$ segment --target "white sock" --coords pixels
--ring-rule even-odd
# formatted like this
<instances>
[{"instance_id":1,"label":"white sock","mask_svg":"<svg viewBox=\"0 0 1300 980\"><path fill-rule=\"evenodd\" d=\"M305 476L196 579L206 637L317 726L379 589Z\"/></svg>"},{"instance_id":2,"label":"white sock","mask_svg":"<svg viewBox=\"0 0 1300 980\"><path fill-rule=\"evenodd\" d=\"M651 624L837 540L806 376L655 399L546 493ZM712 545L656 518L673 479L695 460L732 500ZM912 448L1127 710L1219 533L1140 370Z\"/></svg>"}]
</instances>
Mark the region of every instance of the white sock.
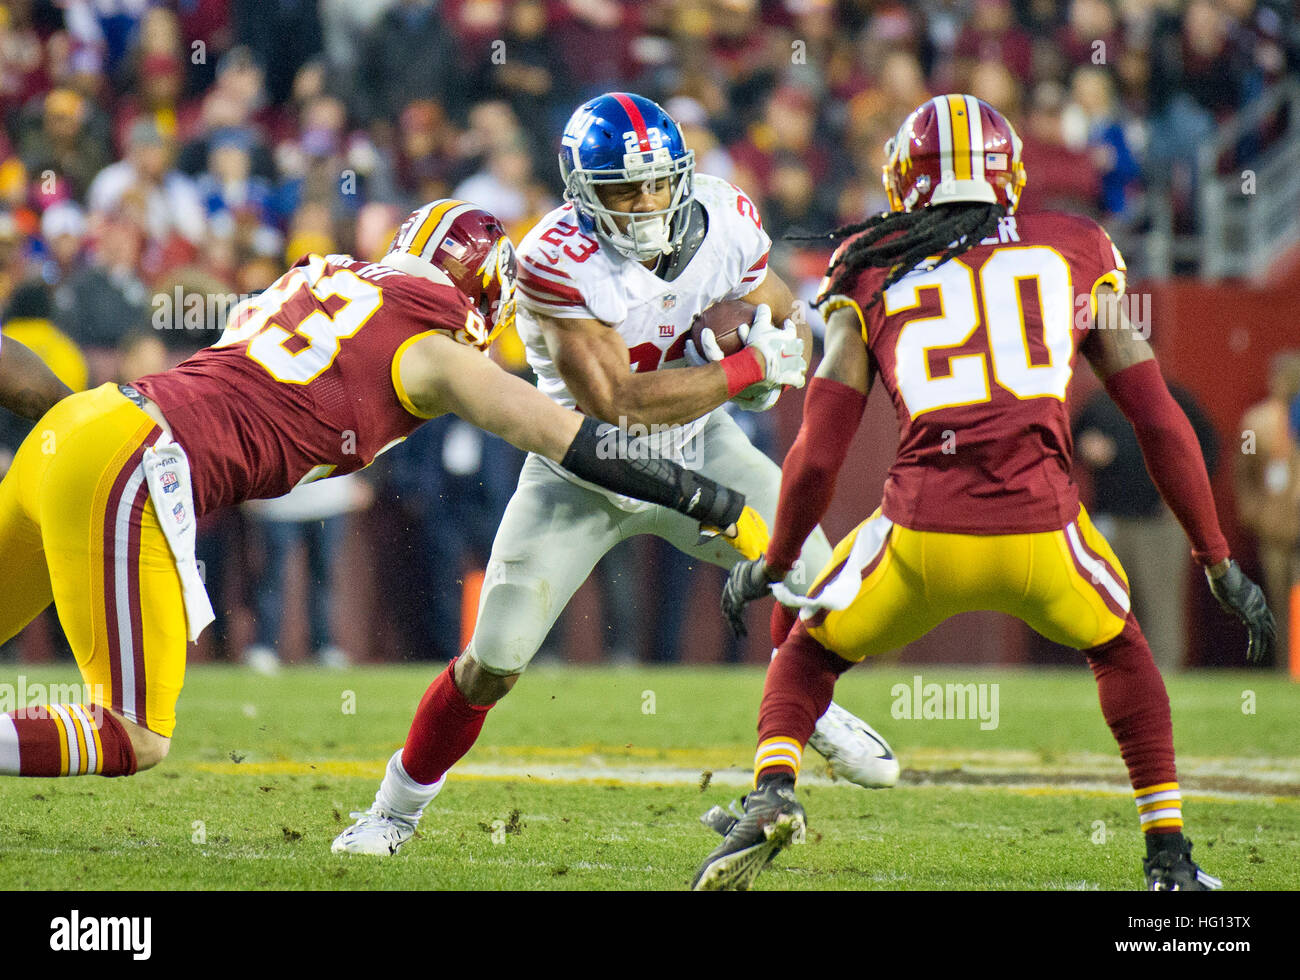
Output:
<instances>
[{"instance_id":1,"label":"white sock","mask_svg":"<svg viewBox=\"0 0 1300 980\"><path fill-rule=\"evenodd\" d=\"M20 774L20 765L18 735L12 720L7 714L0 714L0 775L7 775L16 776Z\"/></svg>"},{"instance_id":2,"label":"white sock","mask_svg":"<svg viewBox=\"0 0 1300 980\"><path fill-rule=\"evenodd\" d=\"M417 782L406 772L401 762L402 749L398 749L388 761L385 774L375 798L376 804L389 812L417 822L426 806L437 796L445 781L446 774L435 783L428 785Z\"/></svg>"}]
</instances>

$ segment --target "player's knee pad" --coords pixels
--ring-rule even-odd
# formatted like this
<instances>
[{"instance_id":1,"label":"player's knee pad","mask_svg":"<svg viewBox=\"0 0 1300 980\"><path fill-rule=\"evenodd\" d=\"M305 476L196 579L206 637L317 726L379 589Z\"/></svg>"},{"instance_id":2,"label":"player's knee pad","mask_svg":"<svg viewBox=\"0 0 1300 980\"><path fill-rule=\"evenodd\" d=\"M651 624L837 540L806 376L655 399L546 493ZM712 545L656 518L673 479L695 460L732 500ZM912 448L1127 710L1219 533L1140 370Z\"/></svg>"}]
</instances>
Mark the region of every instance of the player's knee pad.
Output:
<instances>
[{"instance_id":1,"label":"player's knee pad","mask_svg":"<svg viewBox=\"0 0 1300 980\"><path fill-rule=\"evenodd\" d=\"M500 676L520 673L526 668L544 640L559 611L553 610L549 586L542 580L511 581L507 569L504 574L490 575L485 585L474 634L465 652L485 672Z\"/></svg>"}]
</instances>

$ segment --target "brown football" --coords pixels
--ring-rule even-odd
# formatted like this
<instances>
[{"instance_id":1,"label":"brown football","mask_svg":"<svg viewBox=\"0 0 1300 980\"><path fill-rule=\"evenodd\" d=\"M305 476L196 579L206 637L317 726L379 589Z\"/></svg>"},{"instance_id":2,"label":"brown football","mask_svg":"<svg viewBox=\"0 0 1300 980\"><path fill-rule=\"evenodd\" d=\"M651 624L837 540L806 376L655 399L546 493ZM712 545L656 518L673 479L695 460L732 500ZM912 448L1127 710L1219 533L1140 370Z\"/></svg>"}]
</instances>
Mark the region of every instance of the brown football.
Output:
<instances>
[{"instance_id":1,"label":"brown football","mask_svg":"<svg viewBox=\"0 0 1300 980\"><path fill-rule=\"evenodd\" d=\"M702 331L707 328L712 330L715 338L724 356L728 356L741 350L744 345L738 332L740 326L751 322L755 309L753 305L740 300L727 300L714 305L696 315L691 324L691 337L696 349L703 357L703 350L700 339Z\"/></svg>"}]
</instances>

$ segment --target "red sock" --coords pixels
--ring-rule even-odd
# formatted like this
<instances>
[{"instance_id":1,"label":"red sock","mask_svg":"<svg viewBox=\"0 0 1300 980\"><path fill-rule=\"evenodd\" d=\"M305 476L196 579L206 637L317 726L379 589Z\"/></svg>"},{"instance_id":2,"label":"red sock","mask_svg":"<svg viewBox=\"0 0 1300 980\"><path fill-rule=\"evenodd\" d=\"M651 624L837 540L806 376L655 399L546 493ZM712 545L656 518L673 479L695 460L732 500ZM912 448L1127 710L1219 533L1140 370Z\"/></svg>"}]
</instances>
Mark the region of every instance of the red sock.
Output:
<instances>
[{"instance_id":1,"label":"red sock","mask_svg":"<svg viewBox=\"0 0 1300 980\"><path fill-rule=\"evenodd\" d=\"M137 758L129 736L121 722L107 710L100 709L103 717L103 723L100 732L103 756L103 762L100 774L107 777L128 776L135 774L137 770Z\"/></svg>"},{"instance_id":2,"label":"red sock","mask_svg":"<svg viewBox=\"0 0 1300 980\"><path fill-rule=\"evenodd\" d=\"M770 629L773 649L779 649L788 637L798 617L797 611L776 602L773 609L770 622Z\"/></svg>"},{"instance_id":3,"label":"red sock","mask_svg":"<svg viewBox=\"0 0 1300 980\"><path fill-rule=\"evenodd\" d=\"M412 779L426 785L434 783L471 748L478 736L491 705L479 706L471 705L455 685L453 677L456 660L453 660L428 688L418 707L403 749L402 766Z\"/></svg>"},{"instance_id":4,"label":"red sock","mask_svg":"<svg viewBox=\"0 0 1300 980\"><path fill-rule=\"evenodd\" d=\"M60 704L29 707L0 716L0 774L45 777L94 774L109 776L133 775L137 768L136 757L128 735L121 723L107 710L98 706Z\"/></svg>"},{"instance_id":5,"label":"red sock","mask_svg":"<svg viewBox=\"0 0 1300 980\"><path fill-rule=\"evenodd\" d=\"M815 729L816 722L831 704L835 680L853 664L835 655L811 637L801 623L795 626L768 667L758 726L759 741L755 759L755 777L775 775L797 776L802 750Z\"/></svg>"},{"instance_id":6,"label":"red sock","mask_svg":"<svg viewBox=\"0 0 1300 980\"><path fill-rule=\"evenodd\" d=\"M1097 680L1102 712L1118 744L1137 798L1144 831L1170 834L1181 830L1180 811L1169 699L1162 678L1154 662L1146 640L1134 617L1130 614L1121 633L1114 640L1084 652Z\"/></svg>"}]
</instances>

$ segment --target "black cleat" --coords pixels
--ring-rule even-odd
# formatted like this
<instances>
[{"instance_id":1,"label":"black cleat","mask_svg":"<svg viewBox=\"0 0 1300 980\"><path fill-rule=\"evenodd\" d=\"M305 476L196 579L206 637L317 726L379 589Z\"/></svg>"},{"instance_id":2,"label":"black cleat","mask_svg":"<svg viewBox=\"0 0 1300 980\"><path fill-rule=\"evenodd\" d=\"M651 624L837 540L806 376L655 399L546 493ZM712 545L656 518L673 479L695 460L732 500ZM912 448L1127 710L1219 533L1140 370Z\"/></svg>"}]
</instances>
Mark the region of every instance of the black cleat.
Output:
<instances>
[{"instance_id":1,"label":"black cleat","mask_svg":"<svg viewBox=\"0 0 1300 980\"><path fill-rule=\"evenodd\" d=\"M1162 850L1144 859L1144 869L1148 891L1182 890L1203 891L1222 889L1222 882L1199 868L1191 859L1192 842L1183 839L1180 847Z\"/></svg>"},{"instance_id":2,"label":"black cleat","mask_svg":"<svg viewBox=\"0 0 1300 980\"><path fill-rule=\"evenodd\" d=\"M738 808L737 801L733 800L730 804L728 809L724 809L719 805L715 805L700 817L701 823L725 838L740 820L744 812Z\"/></svg>"},{"instance_id":3,"label":"black cleat","mask_svg":"<svg viewBox=\"0 0 1300 980\"><path fill-rule=\"evenodd\" d=\"M722 844L708 856L692 883L692 890L747 890L768 862L781 850L791 844L803 843L806 831L806 814L795 796L793 784L782 780L770 780L744 798L744 815L730 827ZM706 821L708 825L717 828L715 823Z\"/></svg>"}]
</instances>

